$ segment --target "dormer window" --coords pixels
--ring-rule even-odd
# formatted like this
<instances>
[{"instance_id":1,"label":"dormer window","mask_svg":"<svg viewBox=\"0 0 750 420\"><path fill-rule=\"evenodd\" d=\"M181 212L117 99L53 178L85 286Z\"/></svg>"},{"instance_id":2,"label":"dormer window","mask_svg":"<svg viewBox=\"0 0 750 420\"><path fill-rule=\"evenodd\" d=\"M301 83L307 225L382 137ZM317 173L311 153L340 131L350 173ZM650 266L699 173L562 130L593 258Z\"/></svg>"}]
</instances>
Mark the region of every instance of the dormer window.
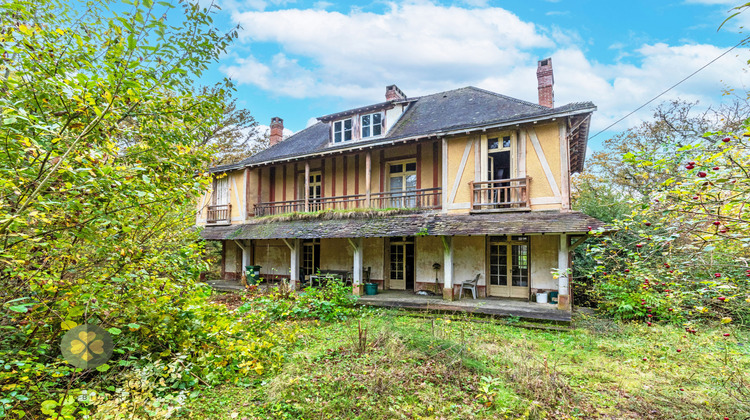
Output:
<instances>
[{"instance_id":1,"label":"dormer window","mask_svg":"<svg viewBox=\"0 0 750 420\"><path fill-rule=\"evenodd\" d=\"M382 113L378 112L379 113L366 114L361 116L361 136L364 140L364 138L380 136L382 133Z\"/></svg>"},{"instance_id":2,"label":"dormer window","mask_svg":"<svg viewBox=\"0 0 750 420\"><path fill-rule=\"evenodd\" d=\"M333 135L335 143L339 143L343 141L348 141L352 140L352 119L345 119L347 120L337 121L333 124Z\"/></svg>"}]
</instances>

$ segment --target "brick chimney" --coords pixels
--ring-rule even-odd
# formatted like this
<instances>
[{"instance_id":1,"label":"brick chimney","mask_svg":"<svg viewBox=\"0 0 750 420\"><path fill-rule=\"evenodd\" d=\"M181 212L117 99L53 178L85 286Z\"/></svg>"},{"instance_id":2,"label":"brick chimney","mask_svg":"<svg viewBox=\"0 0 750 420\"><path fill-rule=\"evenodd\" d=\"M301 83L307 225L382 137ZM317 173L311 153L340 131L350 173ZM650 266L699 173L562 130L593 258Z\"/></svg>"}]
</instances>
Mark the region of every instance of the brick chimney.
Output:
<instances>
[{"instance_id":1,"label":"brick chimney","mask_svg":"<svg viewBox=\"0 0 750 420\"><path fill-rule=\"evenodd\" d=\"M271 121L270 128L270 146L273 146L277 144L282 141L283 137L283 119L277 117L273 117Z\"/></svg>"},{"instance_id":2,"label":"brick chimney","mask_svg":"<svg viewBox=\"0 0 750 420\"><path fill-rule=\"evenodd\" d=\"M386 93L385 95L386 101L398 100L405 99L407 98L405 94L395 85L390 85L386 87Z\"/></svg>"},{"instance_id":3,"label":"brick chimney","mask_svg":"<svg viewBox=\"0 0 750 420\"><path fill-rule=\"evenodd\" d=\"M550 108L554 108L554 93L553 89L554 79L551 58L548 58L538 61L537 75L538 83L538 89L539 105Z\"/></svg>"}]
</instances>

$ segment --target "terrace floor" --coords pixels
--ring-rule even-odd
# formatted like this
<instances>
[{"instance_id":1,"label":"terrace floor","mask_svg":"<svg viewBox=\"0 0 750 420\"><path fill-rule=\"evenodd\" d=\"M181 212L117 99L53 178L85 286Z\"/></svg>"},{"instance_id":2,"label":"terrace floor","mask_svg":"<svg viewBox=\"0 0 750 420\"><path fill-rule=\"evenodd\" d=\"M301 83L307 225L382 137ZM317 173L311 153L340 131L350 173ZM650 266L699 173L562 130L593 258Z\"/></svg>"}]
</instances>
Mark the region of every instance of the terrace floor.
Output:
<instances>
[{"instance_id":1,"label":"terrace floor","mask_svg":"<svg viewBox=\"0 0 750 420\"><path fill-rule=\"evenodd\" d=\"M463 312L505 317L510 316L516 316L523 319L563 322L570 322L572 313L568 311L558 310L556 304L530 302L526 301L491 297L475 299L465 293L463 299L454 301L444 301L441 295L430 296L426 295L417 295L411 291L378 290L378 295L363 295L358 299L357 304L368 306L447 312ZM214 289L220 291L240 292L246 290L238 281L224 280L213 280L206 282ZM260 286L266 288L273 287L275 283L264 283Z\"/></svg>"},{"instance_id":2,"label":"terrace floor","mask_svg":"<svg viewBox=\"0 0 750 420\"><path fill-rule=\"evenodd\" d=\"M443 300L441 295L431 296L417 295L410 291L395 291L391 290L385 291L378 290L378 294L361 296L357 303L362 305L423 310L441 311L464 312L500 316L515 316L525 319L571 322L571 312L557 309L557 304L529 302L516 300L490 297L486 298L472 299L470 293L468 299L465 293L463 299L451 302Z\"/></svg>"}]
</instances>

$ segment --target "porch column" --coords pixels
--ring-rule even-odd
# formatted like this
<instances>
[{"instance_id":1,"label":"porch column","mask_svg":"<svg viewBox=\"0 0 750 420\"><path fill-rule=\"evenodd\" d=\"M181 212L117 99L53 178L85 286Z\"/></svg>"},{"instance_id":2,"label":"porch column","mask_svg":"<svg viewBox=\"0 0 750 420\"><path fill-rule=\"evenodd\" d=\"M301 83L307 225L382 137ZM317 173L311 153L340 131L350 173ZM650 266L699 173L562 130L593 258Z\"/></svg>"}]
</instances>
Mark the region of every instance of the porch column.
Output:
<instances>
[{"instance_id":1,"label":"porch column","mask_svg":"<svg viewBox=\"0 0 750 420\"><path fill-rule=\"evenodd\" d=\"M558 256L558 267L560 274L558 280L558 309L565 310L571 310L571 305L569 291L568 260L569 262L568 237L565 233L560 235L560 240Z\"/></svg>"},{"instance_id":2,"label":"porch column","mask_svg":"<svg viewBox=\"0 0 750 420\"><path fill-rule=\"evenodd\" d=\"M456 300L454 299L453 276L453 250L452 237L448 236L440 236L444 246L444 257L443 270L444 280L443 299L451 301Z\"/></svg>"},{"instance_id":3,"label":"porch column","mask_svg":"<svg viewBox=\"0 0 750 420\"><path fill-rule=\"evenodd\" d=\"M361 296L363 291L362 279L363 263L363 238L349 239L348 240L353 250L353 294L357 296Z\"/></svg>"},{"instance_id":4,"label":"porch column","mask_svg":"<svg viewBox=\"0 0 750 420\"><path fill-rule=\"evenodd\" d=\"M244 273L246 272L246 266L250 265L251 257L251 247L246 245L243 240L234 240L235 244L242 250L242 267L241 272Z\"/></svg>"},{"instance_id":5,"label":"porch column","mask_svg":"<svg viewBox=\"0 0 750 420\"><path fill-rule=\"evenodd\" d=\"M291 290L297 290L299 286L299 280L300 263L301 251L302 247L300 239L295 239L289 240L281 238L290 250L290 286Z\"/></svg>"},{"instance_id":6,"label":"porch column","mask_svg":"<svg viewBox=\"0 0 750 420\"><path fill-rule=\"evenodd\" d=\"M372 167L371 160L371 150L367 150L365 157L365 194L365 208L371 208L371 165Z\"/></svg>"},{"instance_id":7,"label":"porch column","mask_svg":"<svg viewBox=\"0 0 750 420\"><path fill-rule=\"evenodd\" d=\"M305 161L305 171L304 194L304 212L309 212L309 199L310 201L309 192L310 183L309 185L310 169L309 161Z\"/></svg>"}]
</instances>

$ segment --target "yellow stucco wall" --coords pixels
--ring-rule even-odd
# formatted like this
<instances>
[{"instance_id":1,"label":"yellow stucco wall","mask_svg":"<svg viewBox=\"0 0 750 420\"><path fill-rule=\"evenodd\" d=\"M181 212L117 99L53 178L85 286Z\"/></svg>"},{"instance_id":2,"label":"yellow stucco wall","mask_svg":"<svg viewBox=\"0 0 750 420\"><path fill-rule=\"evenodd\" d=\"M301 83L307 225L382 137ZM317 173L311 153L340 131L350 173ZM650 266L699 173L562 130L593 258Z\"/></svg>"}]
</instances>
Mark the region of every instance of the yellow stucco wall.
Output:
<instances>
[{"instance_id":1,"label":"yellow stucco wall","mask_svg":"<svg viewBox=\"0 0 750 420\"><path fill-rule=\"evenodd\" d=\"M262 276L269 276L276 275L289 276L290 272L291 252L287 245L281 240L255 240L253 243L253 259L254 265L258 265L262 266L260 272Z\"/></svg>"},{"instance_id":2,"label":"yellow stucco wall","mask_svg":"<svg viewBox=\"0 0 750 420\"><path fill-rule=\"evenodd\" d=\"M469 237L463 236L458 237L453 237L454 285L459 285L463 281L474 279L477 273L481 273L480 280L478 285L484 285L486 280L485 276L486 238L483 236L473 236Z\"/></svg>"},{"instance_id":3,"label":"yellow stucco wall","mask_svg":"<svg viewBox=\"0 0 750 420\"><path fill-rule=\"evenodd\" d=\"M558 263L558 258L559 236L553 235L538 235L530 237L530 276L531 280L530 287L533 289L558 290L558 281L552 278L551 270L557 267Z\"/></svg>"},{"instance_id":4,"label":"yellow stucco wall","mask_svg":"<svg viewBox=\"0 0 750 420\"><path fill-rule=\"evenodd\" d=\"M321 269L326 270L342 270L351 271L353 266L353 250L347 239L337 238L321 239L320 254L320 259Z\"/></svg>"},{"instance_id":5,"label":"yellow stucco wall","mask_svg":"<svg viewBox=\"0 0 750 420\"><path fill-rule=\"evenodd\" d=\"M431 267L435 263L441 264L441 268L438 272L438 278L440 285L444 282L442 266L443 264L443 246L442 241L439 237L431 236L415 237L415 278L417 282L434 283L436 271Z\"/></svg>"},{"instance_id":6,"label":"yellow stucco wall","mask_svg":"<svg viewBox=\"0 0 750 420\"><path fill-rule=\"evenodd\" d=\"M461 136L448 139L447 144L447 183L443 188L443 194L445 195L448 205L447 211L454 213L468 213L471 199L471 187L469 183L475 180L475 149L477 145L477 136ZM456 193L455 197L451 197L454 188L456 188ZM463 169L461 165L462 161L464 162ZM466 161L462 160L466 155Z\"/></svg>"}]
</instances>

